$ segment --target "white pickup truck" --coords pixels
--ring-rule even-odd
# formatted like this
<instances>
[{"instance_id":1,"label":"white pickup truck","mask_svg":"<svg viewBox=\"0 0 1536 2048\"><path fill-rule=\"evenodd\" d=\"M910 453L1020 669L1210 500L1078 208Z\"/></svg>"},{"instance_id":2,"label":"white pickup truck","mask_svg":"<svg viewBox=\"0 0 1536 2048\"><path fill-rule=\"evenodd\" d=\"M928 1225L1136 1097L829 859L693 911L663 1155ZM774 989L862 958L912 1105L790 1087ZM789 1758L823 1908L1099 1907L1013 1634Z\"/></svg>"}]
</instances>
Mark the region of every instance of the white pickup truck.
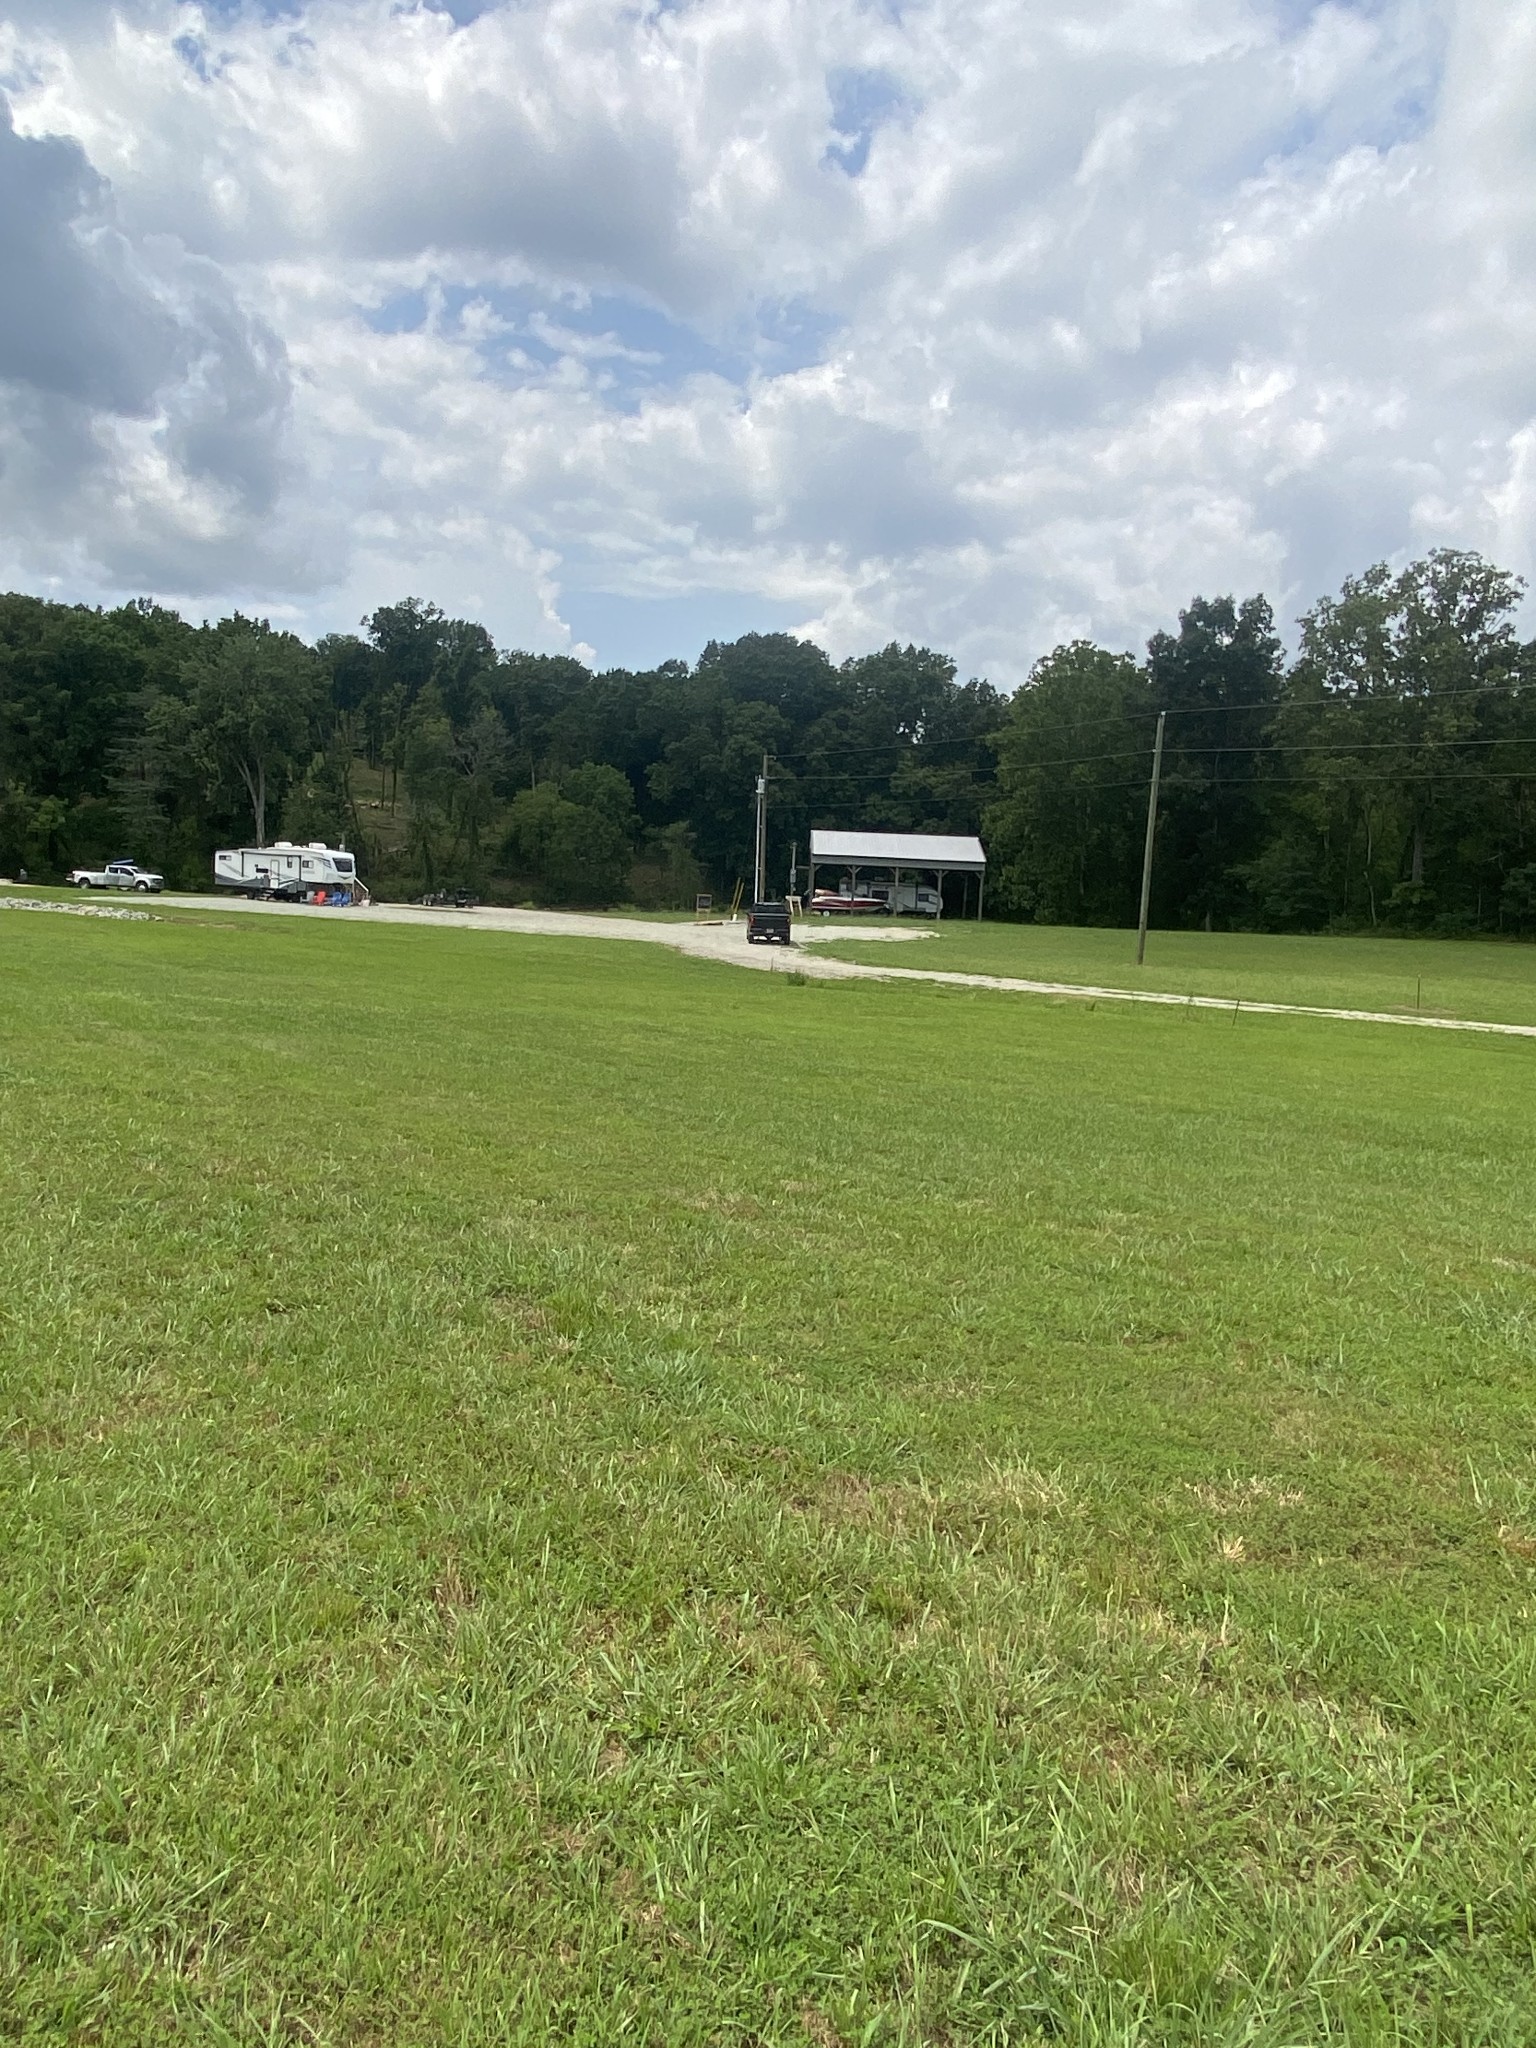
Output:
<instances>
[{"instance_id":1,"label":"white pickup truck","mask_svg":"<svg viewBox=\"0 0 1536 2048\"><path fill-rule=\"evenodd\" d=\"M72 869L67 878L68 885L84 889L117 889L159 893L164 888L164 878L161 874L140 868L132 861L113 861L100 868L82 867Z\"/></svg>"}]
</instances>

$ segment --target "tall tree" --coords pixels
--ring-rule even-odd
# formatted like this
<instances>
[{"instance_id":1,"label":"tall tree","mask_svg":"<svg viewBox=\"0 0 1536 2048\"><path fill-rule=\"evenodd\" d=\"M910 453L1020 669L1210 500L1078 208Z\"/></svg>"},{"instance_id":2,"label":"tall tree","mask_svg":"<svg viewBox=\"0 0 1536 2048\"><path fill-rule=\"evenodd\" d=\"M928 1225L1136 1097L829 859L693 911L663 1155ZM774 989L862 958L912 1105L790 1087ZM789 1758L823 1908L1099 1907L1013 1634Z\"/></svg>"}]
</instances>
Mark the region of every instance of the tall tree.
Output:
<instances>
[{"instance_id":1,"label":"tall tree","mask_svg":"<svg viewBox=\"0 0 1536 2048\"><path fill-rule=\"evenodd\" d=\"M1522 583L1473 553L1439 549L1395 574L1384 563L1345 581L1338 596L1322 600L1302 619L1302 646L1273 732L1292 823L1311 830L1336 914L1423 924L1438 914L1477 923L1494 910L1506 871L1530 855L1536 782L1532 651L1518 643L1512 622Z\"/></svg>"},{"instance_id":2,"label":"tall tree","mask_svg":"<svg viewBox=\"0 0 1536 2048\"><path fill-rule=\"evenodd\" d=\"M440 622L438 650L429 677L438 690L446 714L456 731L464 728L491 705L490 681L497 665L496 646L484 626L455 618Z\"/></svg>"},{"instance_id":3,"label":"tall tree","mask_svg":"<svg viewBox=\"0 0 1536 2048\"><path fill-rule=\"evenodd\" d=\"M1133 921L1153 729L1152 703L1145 674L1128 654L1116 655L1083 640L1056 649L1039 663L1009 705L997 737L998 793L985 814L993 874L992 894L999 908L1045 923L1122 924Z\"/></svg>"},{"instance_id":4,"label":"tall tree","mask_svg":"<svg viewBox=\"0 0 1536 2048\"><path fill-rule=\"evenodd\" d=\"M609 766L587 763L514 798L509 814L507 854L532 881L541 900L556 903L607 904L626 895L631 867L634 812L633 796L627 781Z\"/></svg>"},{"instance_id":5,"label":"tall tree","mask_svg":"<svg viewBox=\"0 0 1536 2048\"><path fill-rule=\"evenodd\" d=\"M509 741L508 773L515 788L529 788L548 775L592 756L584 735L584 710L594 683L593 673L574 658L512 651L502 656L486 682L491 700L502 719Z\"/></svg>"},{"instance_id":6,"label":"tall tree","mask_svg":"<svg viewBox=\"0 0 1536 2048\"><path fill-rule=\"evenodd\" d=\"M397 682L404 691L405 705L408 710L430 680L443 644L446 617L438 606L412 597L390 606L379 607L366 622L369 641L378 658L379 688Z\"/></svg>"},{"instance_id":7,"label":"tall tree","mask_svg":"<svg viewBox=\"0 0 1536 2048\"><path fill-rule=\"evenodd\" d=\"M837 692L831 704L793 741L792 772L774 813L781 835L791 827L802 845L811 826L861 825L892 830L975 831L994 775L989 737L1002 719L1004 700L984 682L957 683L955 662L930 648L892 643L877 652L845 661L837 673Z\"/></svg>"},{"instance_id":8,"label":"tall tree","mask_svg":"<svg viewBox=\"0 0 1536 2048\"><path fill-rule=\"evenodd\" d=\"M313 652L294 636L237 615L202 634L200 648L184 669L186 745L214 783L232 779L243 789L250 806L256 845L265 845L269 804L296 757L306 755L321 705L324 671Z\"/></svg>"},{"instance_id":9,"label":"tall tree","mask_svg":"<svg viewBox=\"0 0 1536 2048\"><path fill-rule=\"evenodd\" d=\"M453 732L435 687L428 685L419 697L402 731L401 765L410 811L410 846L422 879L428 888L436 888L453 831L457 773Z\"/></svg>"},{"instance_id":10,"label":"tall tree","mask_svg":"<svg viewBox=\"0 0 1536 2048\"><path fill-rule=\"evenodd\" d=\"M1169 712L1162 784L1154 903L1161 923L1214 925L1242 917L1248 904L1245 866L1259 852L1267 825L1263 785L1266 734L1282 694L1282 649L1267 600L1257 595L1237 604L1229 597L1195 600L1179 616L1178 634L1157 633L1148 644L1147 675L1152 708Z\"/></svg>"}]
</instances>

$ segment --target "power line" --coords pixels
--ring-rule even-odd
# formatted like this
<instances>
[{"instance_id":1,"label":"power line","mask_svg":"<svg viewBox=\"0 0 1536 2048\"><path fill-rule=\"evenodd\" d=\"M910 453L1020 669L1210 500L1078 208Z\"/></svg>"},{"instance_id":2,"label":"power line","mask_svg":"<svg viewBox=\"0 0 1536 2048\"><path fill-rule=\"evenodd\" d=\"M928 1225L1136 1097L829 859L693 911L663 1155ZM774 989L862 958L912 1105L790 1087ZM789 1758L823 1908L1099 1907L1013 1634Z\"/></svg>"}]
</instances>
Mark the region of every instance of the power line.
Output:
<instances>
[{"instance_id":1,"label":"power line","mask_svg":"<svg viewBox=\"0 0 1536 2048\"><path fill-rule=\"evenodd\" d=\"M832 786L887 784L895 778L883 771L851 770L796 777L785 791L791 797L803 790ZM1326 749L1302 745L1267 748L1262 746L1171 750L1175 760L1168 774L1177 777L1177 756L1267 755L1272 754L1326 755ZM1086 757L1062 757L1025 763L1026 771L1065 770L1085 766L1148 758L1150 747ZM1404 751L1400 743L1367 743L1326 757L1344 767L1370 751ZM1457 770L1435 769L1394 772L1370 779L1456 779ZM1531 769L1480 771L1466 778L1493 781L1536 773L1535 764ZM1536 745L1536 735L1522 738L1460 742L1457 747ZM974 769L967 778L972 784L997 782L993 775ZM1140 785L1100 782L1093 786L1105 789ZM1292 778L1271 778L1262 786L1271 787Z\"/></svg>"},{"instance_id":2,"label":"power line","mask_svg":"<svg viewBox=\"0 0 1536 2048\"><path fill-rule=\"evenodd\" d=\"M1465 771L1410 771L1399 774L1388 771L1353 778L1352 787L1363 783L1401 785L1405 783L1460 781L1474 781L1485 785L1514 782L1536 782L1536 769L1506 773ZM1264 791L1321 784L1332 779L1324 773L1274 778L1262 785L1253 785L1254 789ZM1093 793L1146 789L1146 778L1138 778L1112 783L1100 782L1090 785ZM1206 788L1224 787L1230 795L1235 785L1202 785Z\"/></svg>"},{"instance_id":3,"label":"power line","mask_svg":"<svg viewBox=\"0 0 1536 2048\"><path fill-rule=\"evenodd\" d=\"M772 755L774 763L782 764L800 760L826 757L835 753L852 754L882 753L904 755L937 747L976 746L987 744L993 736L994 730L969 736L944 739L907 739L900 737L881 743L856 747L841 747L835 742L827 742L793 753Z\"/></svg>"},{"instance_id":4,"label":"power line","mask_svg":"<svg viewBox=\"0 0 1536 2048\"><path fill-rule=\"evenodd\" d=\"M797 777L792 782L785 780L780 786L791 796L798 791L827 784L837 784L853 781L874 783L895 781L895 775L884 771L851 769L846 771L831 771L825 774ZM964 772L970 781L995 781L995 775L991 770L971 769ZM1127 756L1115 758L1134 758Z\"/></svg>"},{"instance_id":5,"label":"power line","mask_svg":"<svg viewBox=\"0 0 1536 2048\"><path fill-rule=\"evenodd\" d=\"M1378 692L1329 693L1319 697L1274 697L1229 703L1199 704L1164 707L1168 717L1213 716L1267 710L1277 716L1292 711L1329 711L1370 707L1430 706L1471 697L1523 692L1536 698L1536 684L1526 678L1509 678L1455 689L1404 693ZM933 747L990 745L1007 730L1001 725L974 735L942 739L895 739L877 744L845 747L832 740L772 757L781 764L821 757L835 752L849 755L873 753L908 754ZM1097 719L1072 719L1030 726L1031 733L1074 731L1088 732L1143 719L1154 724L1160 708L1129 709ZM1028 684L1009 701L1015 704L1028 693Z\"/></svg>"},{"instance_id":6,"label":"power line","mask_svg":"<svg viewBox=\"0 0 1536 2048\"><path fill-rule=\"evenodd\" d=\"M1328 693L1318 697L1276 697L1233 703L1197 704L1165 707L1168 718L1266 710L1279 714L1294 710L1352 709L1371 705L1431 705L1466 697L1522 691L1536 698L1536 684L1531 679L1513 677L1457 689L1401 693L1381 692ZM1031 727L1036 732L1092 730L1137 719L1156 720L1160 707L1142 709L1130 709L1096 720L1069 720ZM1028 695L1029 685L1025 685L1009 702L1015 704Z\"/></svg>"},{"instance_id":7,"label":"power line","mask_svg":"<svg viewBox=\"0 0 1536 2048\"><path fill-rule=\"evenodd\" d=\"M1406 741L1402 740L1352 743L1331 757L1345 762L1370 751L1422 751L1427 747L1443 745L1449 751L1477 747L1536 745L1536 734L1447 741ZM1312 743L1261 743L1178 748L1173 751L1182 756L1305 754L1327 753L1327 749ZM1151 754L1151 746L1086 757L1065 757L1024 763L1030 769L1092 765L1102 762L1142 758Z\"/></svg>"}]
</instances>

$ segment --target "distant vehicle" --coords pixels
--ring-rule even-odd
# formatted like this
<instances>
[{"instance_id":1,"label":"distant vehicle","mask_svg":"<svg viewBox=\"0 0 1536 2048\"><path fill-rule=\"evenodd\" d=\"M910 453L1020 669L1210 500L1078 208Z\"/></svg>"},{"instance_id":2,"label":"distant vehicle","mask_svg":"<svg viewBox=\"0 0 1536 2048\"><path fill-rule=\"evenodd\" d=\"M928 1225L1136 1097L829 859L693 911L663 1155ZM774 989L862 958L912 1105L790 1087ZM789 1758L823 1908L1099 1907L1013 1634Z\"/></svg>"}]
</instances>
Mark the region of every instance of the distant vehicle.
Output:
<instances>
[{"instance_id":1,"label":"distant vehicle","mask_svg":"<svg viewBox=\"0 0 1536 2048\"><path fill-rule=\"evenodd\" d=\"M234 890L254 900L348 903L367 896L357 878L355 856L343 849L331 849L320 841L301 846L289 841L279 841L272 847L223 849L214 854L214 879L217 886Z\"/></svg>"},{"instance_id":2,"label":"distant vehicle","mask_svg":"<svg viewBox=\"0 0 1536 2048\"><path fill-rule=\"evenodd\" d=\"M869 893L879 897L886 911L901 915L915 915L936 918L940 915L942 905L939 891L929 886L905 883L898 885L874 885Z\"/></svg>"},{"instance_id":3,"label":"distant vehicle","mask_svg":"<svg viewBox=\"0 0 1536 2048\"><path fill-rule=\"evenodd\" d=\"M842 914L877 914L886 911L887 905L883 898L871 891L857 892L842 892L819 889L812 895L809 906L810 910L817 915Z\"/></svg>"},{"instance_id":4,"label":"distant vehicle","mask_svg":"<svg viewBox=\"0 0 1536 2048\"><path fill-rule=\"evenodd\" d=\"M478 908L478 902L471 892L465 889L458 889L453 891L441 890L426 893L413 901L417 907L440 908L451 908L462 910Z\"/></svg>"},{"instance_id":5,"label":"distant vehicle","mask_svg":"<svg viewBox=\"0 0 1536 2048\"><path fill-rule=\"evenodd\" d=\"M939 891L929 886L905 882L898 884L877 882L860 889L847 886L839 890L817 889L808 904L811 911L819 915L844 914L885 914L914 915L939 918L943 904Z\"/></svg>"},{"instance_id":6,"label":"distant vehicle","mask_svg":"<svg viewBox=\"0 0 1536 2048\"><path fill-rule=\"evenodd\" d=\"M792 943L790 912L787 903L781 900L751 904L747 914L747 943Z\"/></svg>"},{"instance_id":7,"label":"distant vehicle","mask_svg":"<svg viewBox=\"0 0 1536 2048\"><path fill-rule=\"evenodd\" d=\"M67 877L68 885L83 889L115 889L159 893L164 888L164 876L156 872L139 868L133 861L117 860L99 868L79 867L72 870Z\"/></svg>"}]
</instances>

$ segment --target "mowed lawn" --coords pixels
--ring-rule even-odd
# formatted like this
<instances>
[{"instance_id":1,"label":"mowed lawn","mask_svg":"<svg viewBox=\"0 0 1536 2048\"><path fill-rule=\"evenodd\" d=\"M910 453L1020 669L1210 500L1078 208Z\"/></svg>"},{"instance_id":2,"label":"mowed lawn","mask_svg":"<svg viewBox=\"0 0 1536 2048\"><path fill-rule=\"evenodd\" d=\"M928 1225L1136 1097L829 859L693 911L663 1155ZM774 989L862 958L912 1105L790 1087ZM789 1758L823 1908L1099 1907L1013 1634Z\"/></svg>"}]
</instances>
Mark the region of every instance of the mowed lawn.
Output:
<instances>
[{"instance_id":1,"label":"mowed lawn","mask_svg":"<svg viewBox=\"0 0 1536 2048\"><path fill-rule=\"evenodd\" d=\"M0 2037L31 2042L438 2043L1529 2043L1536 2035L1536 1210L1536 1044L1293 1019L1037 1001L909 983L806 984L614 945L288 920L130 924L16 913L0 924Z\"/></svg>"},{"instance_id":2,"label":"mowed lawn","mask_svg":"<svg viewBox=\"0 0 1536 2048\"><path fill-rule=\"evenodd\" d=\"M1135 931L955 921L924 929L916 943L879 946L853 939L816 946L837 957L888 968L931 969L1241 999L1426 1014L1536 1024L1536 945L1511 942L1151 931L1144 964L1137 969ZM815 920L811 929L825 933L832 921Z\"/></svg>"}]
</instances>

